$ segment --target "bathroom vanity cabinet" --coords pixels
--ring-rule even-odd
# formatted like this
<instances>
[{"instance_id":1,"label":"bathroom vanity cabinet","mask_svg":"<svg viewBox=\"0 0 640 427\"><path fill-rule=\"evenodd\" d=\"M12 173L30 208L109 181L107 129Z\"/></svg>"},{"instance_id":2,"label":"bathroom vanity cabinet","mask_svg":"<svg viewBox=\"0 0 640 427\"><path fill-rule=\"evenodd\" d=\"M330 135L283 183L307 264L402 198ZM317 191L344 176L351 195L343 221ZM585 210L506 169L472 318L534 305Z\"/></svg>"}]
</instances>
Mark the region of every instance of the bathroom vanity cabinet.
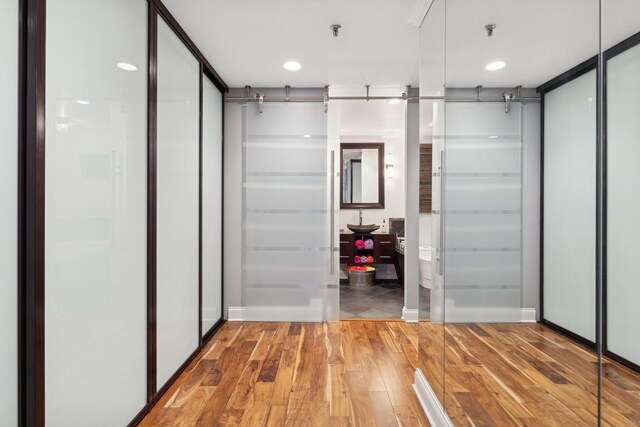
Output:
<instances>
[{"instance_id":1,"label":"bathroom vanity cabinet","mask_svg":"<svg viewBox=\"0 0 640 427\"><path fill-rule=\"evenodd\" d=\"M395 246L395 236L391 234L364 234L346 233L340 235L340 264L354 264L354 259L358 252L355 245L356 240L360 239L364 240L368 239L372 239L374 243L372 254L374 260L373 264L395 264L396 257Z\"/></svg>"}]
</instances>

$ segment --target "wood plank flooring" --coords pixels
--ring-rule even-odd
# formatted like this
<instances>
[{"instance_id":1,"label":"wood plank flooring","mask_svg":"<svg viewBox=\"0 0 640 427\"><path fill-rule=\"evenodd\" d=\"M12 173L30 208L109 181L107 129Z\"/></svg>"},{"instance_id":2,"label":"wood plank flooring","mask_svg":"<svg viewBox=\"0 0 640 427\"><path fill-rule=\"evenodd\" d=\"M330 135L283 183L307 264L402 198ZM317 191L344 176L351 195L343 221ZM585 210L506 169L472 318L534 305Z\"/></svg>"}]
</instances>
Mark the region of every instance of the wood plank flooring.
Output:
<instances>
[{"instance_id":1,"label":"wood plank flooring","mask_svg":"<svg viewBox=\"0 0 640 427\"><path fill-rule=\"evenodd\" d=\"M540 324L448 324L444 330L442 324L422 322L420 326L420 367L438 395L455 426L597 426L597 355L591 350ZM640 426L640 375L606 358L603 362L603 397L602 410L604 426Z\"/></svg>"},{"instance_id":2,"label":"wood plank flooring","mask_svg":"<svg viewBox=\"0 0 640 427\"><path fill-rule=\"evenodd\" d=\"M430 426L412 389L415 368L418 361L418 325L395 321L342 321L333 323L256 323L227 322L217 333L142 422L141 426L215 426L219 425L272 426Z\"/></svg>"}]
</instances>

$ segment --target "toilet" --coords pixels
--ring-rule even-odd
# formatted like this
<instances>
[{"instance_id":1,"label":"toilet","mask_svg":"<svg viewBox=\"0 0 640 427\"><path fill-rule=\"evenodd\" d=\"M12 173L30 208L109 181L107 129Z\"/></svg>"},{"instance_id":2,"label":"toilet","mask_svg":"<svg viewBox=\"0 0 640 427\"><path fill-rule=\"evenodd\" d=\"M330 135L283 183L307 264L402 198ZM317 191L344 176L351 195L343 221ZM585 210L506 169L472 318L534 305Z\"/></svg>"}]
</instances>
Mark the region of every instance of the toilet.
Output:
<instances>
[{"instance_id":1,"label":"toilet","mask_svg":"<svg viewBox=\"0 0 640 427\"><path fill-rule=\"evenodd\" d=\"M419 246L419 284L423 287L430 289L432 288L431 281L431 263L432 247L428 246Z\"/></svg>"}]
</instances>

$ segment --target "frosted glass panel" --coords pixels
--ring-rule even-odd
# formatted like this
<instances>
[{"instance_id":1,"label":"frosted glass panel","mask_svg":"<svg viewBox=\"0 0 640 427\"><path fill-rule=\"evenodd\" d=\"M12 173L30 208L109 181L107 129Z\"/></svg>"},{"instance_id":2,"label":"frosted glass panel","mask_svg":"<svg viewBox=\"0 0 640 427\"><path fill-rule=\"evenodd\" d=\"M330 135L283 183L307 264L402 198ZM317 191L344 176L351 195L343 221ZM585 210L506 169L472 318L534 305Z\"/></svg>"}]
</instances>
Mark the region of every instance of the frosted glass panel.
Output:
<instances>
[{"instance_id":1,"label":"frosted glass panel","mask_svg":"<svg viewBox=\"0 0 640 427\"><path fill-rule=\"evenodd\" d=\"M221 224L222 216L222 94L213 84L210 80L203 77L203 109L202 184L202 275L202 333L204 334L222 317L222 228Z\"/></svg>"},{"instance_id":2,"label":"frosted glass panel","mask_svg":"<svg viewBox=\"0 0 640 427\"><path fill-rule=\"evenodd\" d=\"M17 262L18 196L17 192L18 126L17 118L18 106L18 47L19 43L18 12L19 1L3 0L0 3L0 57L4 59L0 63L0 129L0 229L0 379L0 425L17 426Z\"/></svg>"},{"instance_id":3,"label":"frosted glass panel","mask_svg":"<svg viewBox=\"0 0 640 427\"><path fill-rule=\"evenodd\" d=\"M261 115L254 103L245 107L246 131L244 146L244 230L243 273L245 306L249 320L314 321L327 320L328 306L337 306L337 292L328 288L329 251L329 211L327 207L328 191L326 118L322 104L314 103L268 104ZM308 139L302 135L312 135Z\"/></svg>"},{"instance_id":4,"label":"frosted glass panel","mask_svg":"<svg viewBox=\"0 0 640 427\"><path fill-rule=\"evenodd\" d=\"M520 320L521 270L521 158L522 146L520 132L520 104L513 104L509 113L505 114L503 104L497 103L446 102L446 125L444 183L445 312L447 322L512 322Z\"/></svg>"},{"instance_id":5,"label":"frosted glass panel","mask_svg":"<svg viewBox=\"0 0 640 427\"><path fill-rule=\"evenodd\" d=\"M640 315L637 304L640 299L640 287L638 283L637 261L640 257L640 201L637 184L640 180L640 120L640 107L637 96L640 91L640 46L636 46L611 59L607 63L607 174L608 191L607 196L607 299L606 344L608 350L640 366L640 343L639 339Z\"/></svg>"},{"instance_id":6,"label":"frosted glass panel","mask_svg":"<svg viewBox=\"0 0 640 427\"><path fill-rule=\"evenodd\" d=\"M47 2L46 122L45 347L46 426L126 426L145 405L147 394L147 252L147 179L147 2L143 0L86 1L82 0L51 0ZM138 71L123 71L115 66L120 62L134 64Z\"/></svg>"},{"instance_id":7,"label":"frosted glass panel","mask_svg":"<svg viewBox=\"0 0 640 427\"><path fill-rule=\"evenodd\" d=\"M544 303L544 319L591 341L595 341L595 254L596 116L596 75L594 70L546 94L544 101L544 255L543 263Z\"/></svg>"},{"instance_id":8,"label":"frosted glass panel","mask_svg":"<svg viewBox=\"0 0 640 427\"><path fill-rule=\"evenodd\" d=\"M199 134L199 86L200 73L198 61L162 19L158 23L158 42L157 173L157 383L160 389L199 345Z\"/></svg>"}]
</instances>

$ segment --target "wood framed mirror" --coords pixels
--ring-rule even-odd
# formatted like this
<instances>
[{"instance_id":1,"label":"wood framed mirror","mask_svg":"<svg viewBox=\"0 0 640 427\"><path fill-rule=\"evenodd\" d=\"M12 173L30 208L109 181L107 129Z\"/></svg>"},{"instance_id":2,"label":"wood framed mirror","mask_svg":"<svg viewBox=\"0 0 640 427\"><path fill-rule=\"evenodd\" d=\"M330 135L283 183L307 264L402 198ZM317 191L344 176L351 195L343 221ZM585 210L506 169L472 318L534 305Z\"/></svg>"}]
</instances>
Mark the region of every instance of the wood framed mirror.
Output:
<instances>
[{"instance_id":1,"label":"wood framed mirror","mask_svg":"<svg viewBox=\"0 0 640 427\"><path fill-rule=\"evenodd\" d=\"M340 209L383 209L385 205L384 143L340 143Z\"/></svg>"}]
</instances>

